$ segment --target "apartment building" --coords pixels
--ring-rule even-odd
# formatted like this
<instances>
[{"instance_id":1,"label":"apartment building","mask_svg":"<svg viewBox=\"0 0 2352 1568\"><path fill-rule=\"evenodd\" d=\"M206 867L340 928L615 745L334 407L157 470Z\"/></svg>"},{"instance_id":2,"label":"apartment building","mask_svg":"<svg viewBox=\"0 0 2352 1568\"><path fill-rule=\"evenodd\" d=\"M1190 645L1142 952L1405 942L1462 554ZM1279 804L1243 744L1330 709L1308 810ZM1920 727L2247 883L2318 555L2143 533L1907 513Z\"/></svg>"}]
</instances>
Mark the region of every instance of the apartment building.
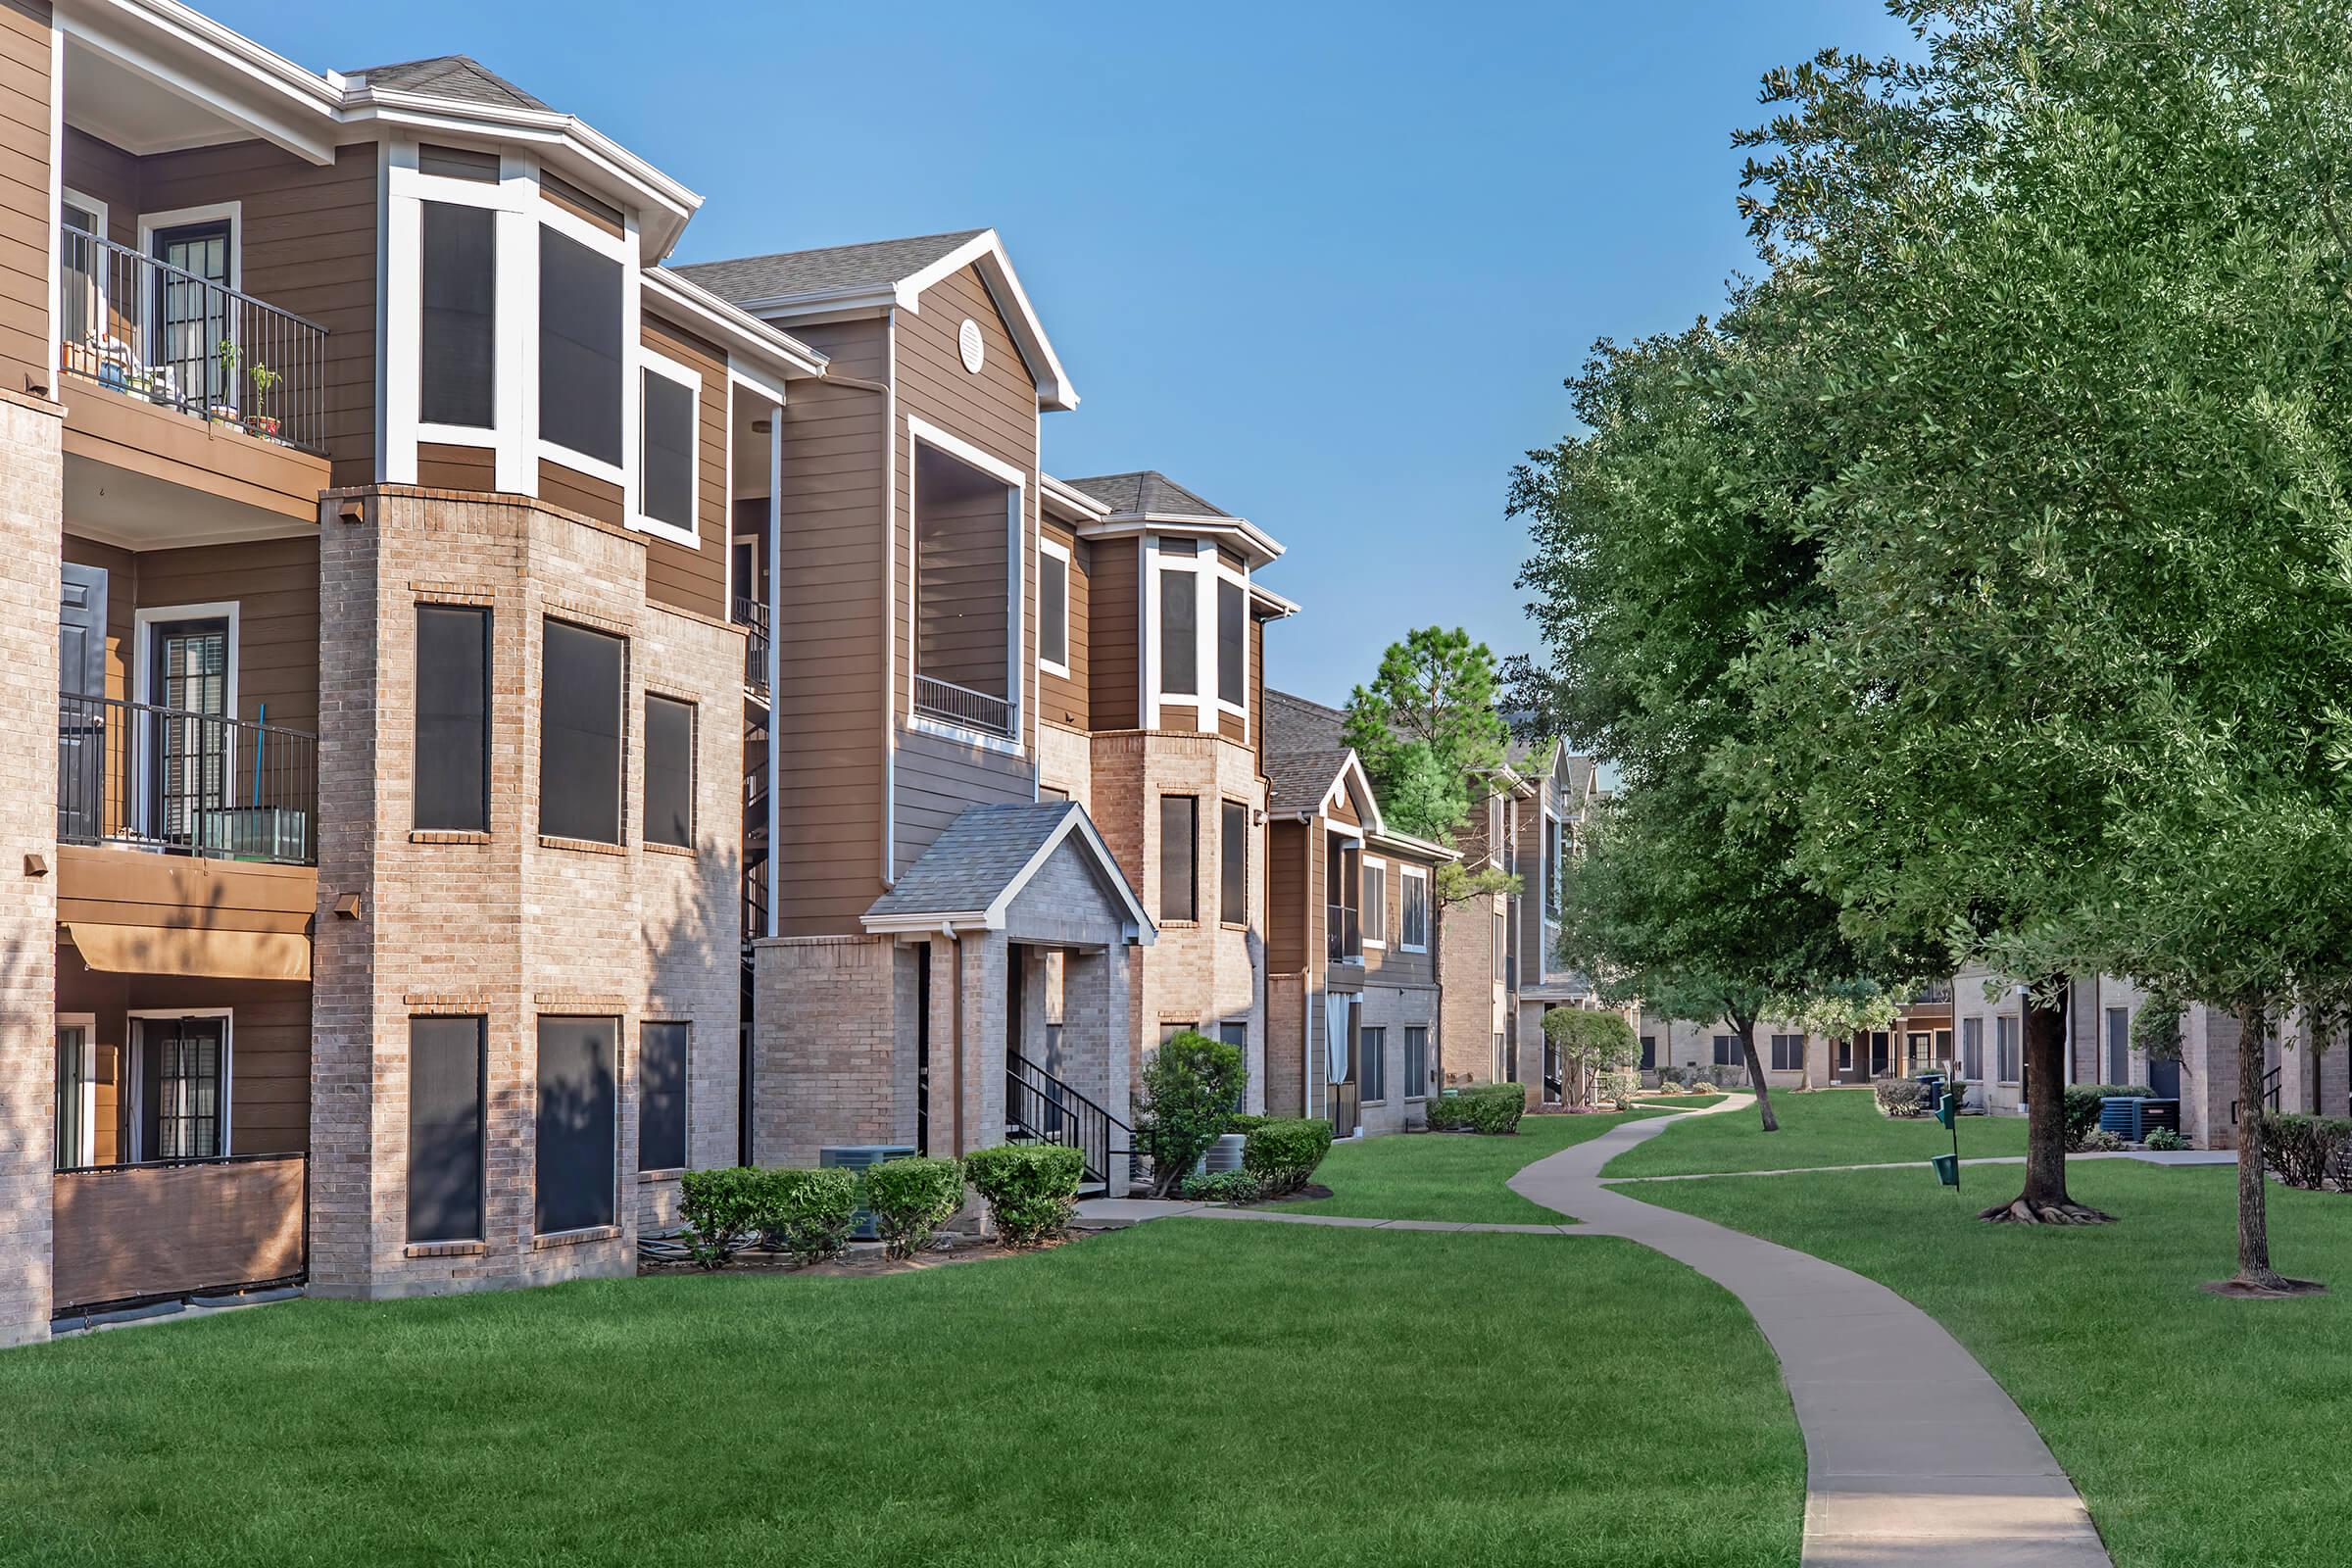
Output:
<instances>
[{"instance_id":1,"label":"apartment building","mask_svg":"<svg viewBox=\"0 0 2352 1568\"><path fill-rule=\"evenodd\" d=\"M1515 1029L1517 965L1513 941L1525 884L1520 892L1481 893L1438 907L1438 980L1446 1001L1441 1027L1442 1087L1457 1088L1512 1080L1513 1064L1508 1045ZM1506 765L1488 778L1456 844L1465 872L1517 874L1521 816L1518 805L1538 788Z\"/></svg>"},{"instance_id":2,"label":"apartment building","mask_svg":"<svg viewBox=\"0 0 2352 1568\"><path fill-rule=\"evenodd\" d=\"M1601 1005L1591 977L1565 963L1559 954L1561 887L1581 848L1581 834L1601 798L1594 760L1572 753L1557 740L1536 747L1514 744L1507 760L1514 783L1508 807L1514 820L1512 868L1522 891L1512 902L1506 973L1513 979L1503 1077L1530 1087L1531 1102L1559 1104L1564 1099L1563 1072L1542 1027L1544 1013L1559 1007L1595 1008Z\"/></svg>"}]
</instances>

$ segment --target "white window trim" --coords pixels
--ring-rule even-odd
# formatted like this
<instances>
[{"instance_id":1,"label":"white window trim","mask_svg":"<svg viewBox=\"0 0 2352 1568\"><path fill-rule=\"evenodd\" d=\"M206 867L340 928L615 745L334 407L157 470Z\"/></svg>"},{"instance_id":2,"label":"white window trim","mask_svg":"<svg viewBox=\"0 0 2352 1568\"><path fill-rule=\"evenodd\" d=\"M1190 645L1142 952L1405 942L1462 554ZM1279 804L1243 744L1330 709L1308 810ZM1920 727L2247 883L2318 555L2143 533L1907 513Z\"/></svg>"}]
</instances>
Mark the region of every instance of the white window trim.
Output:
<instances>
[{"instance_id":1,"label":"white window trim","mask_svg":"<svg viewBox=\"0 0 2352 1568\"><path fill-rule=\"evenodd\" d=\"M1195 708L1195 730L1200 729L1202 716L1213 711L1199 688L1204 675L1213 683L1215 665L1213 643L1202 654L1201 639L1204 622L1213 622L1214 603L1203 607L1200 590L1201 574L1197 549L1193 556L1177 556L1163 550L1164 536L1150 535L1145 574L1146 612L1146 662L1149 667L1147 729L1163 728L1161 709L1167 703ZM1187 572L1195 578L1195 692L1171 692L1163 689L1160 623L1163 574L1167 572Z\"/></svg>"},{"instance_id":2,"label":"white window trim","mask_svg":"<svg viewBox=\"0 0 2352 1568\"><path fill-rule=\"evenodd\" d=\"M1359 911L1365 902L1363 890L1371 885L1374 875L1378 874L1381 906L1379 912L1379 934L1373 934L1370 921L1364 922L1363 946L1369 950L1386 950L1388 944L1386 938L1388 919L1388 861L1383 858L1366 855L1360 858Z\"/></svg>"},{"instance_id":3,"label":"white window trim","mask_svg":"<svg viewBox=\"0 0 2352 1568\"><path fill-rule=\"evenodd\" d=\"M227 629L225 717L233 723L239 715L239 669L241 662L241 603L233 601L171 606L140 607L134 611L133 662L130 673L133 704L152 705L156 694L151 693L152 630L156 624L184 620L225 618ZM135 811L143 826L149 809L151 746L139 746L135 784L138 794ZM223 807L236 805L236 787L241 771L234 754L234 728L230 728L231 754L223 782ZM198 1016L204 1013L179 1011L171 1016Z\"/></svg>"},{"instance_id":4,"label":"white window trim","mask_svg":"<svg viewBox=\"0 0 2352 1568\"><path fill-rule=\"evenodd\" d=\"M61 187L62 204L77 207L92 212L97 221L96 237L109 238L110 208L107 202L91 197L68 185ZM232 254L232 266L235 260Z\"/></svg>"},{"instance_id":5,"label":"white window trim","mask_svg":"<svg viewBox=\"0 0 2352 1568\"><path fill-rule=\"evenodd\" d=\"M94 1012L60 1012L54 1020L57 1034L72 1029L80 1029L79 1065L80 1093L74 1113L78 1126L78 1141L86 1156L95 1143L96 1098L96 1022ZM51 1100L54 1110L55 1085L53 1079Z\"/></svg>"},{"instance_id":6,"label":"white window trim","mask_svg":"<svg viewBox=\"0 0 2352 1568\"><path fill-rule=\"evenodd\" d=\"M1410 865L1399 865L1399 952L1413 954L1426 954L1428 950L1427 936L1430 917L1428 885L1429 877L1426 868ZM1419 945L1405 941L1403 920L1407 902L1402 889L1406 883L1419 883L1421 888L1423 934L1424 939Z\"/></svg>"},{"instance_id":7,"label":"white window trim","mask_svg":"<svg viewBox=\"0 0 2352 1568\"><path fill-rule=\"evenodd\" d=\"M228 201L141 214L138 220L138 250L142 256L152 257L154 253L153 238L159 230L226 220L229 227L229 288L241 293L243 252L241 201Z\"/></svg>"},{"instance_id":8,"label":"white window trim","mask_svg":"<svg viewBox=\"0 0 2352 1568\"><path fill-rule=\"evenodd\" d=\"M1064 679L1072 678L1067 659L1070 649L1069 631L1070 586L1072 575L1072 556L1069 549L1040 531L1039 548L1040 558L1052 558L1061 563L1064 585L1061 631L1064 660L1058 662L1043 657L1043 635L1046 625L1042 605L1039 613L1040 649L1039 669ZM1041 560L1038 588L1041 594L1044 571Z\"/></svg>"},{"instance_id":9,"label":"white window trim","mask_svg":"<svg viewBox=\"0 0 2352 1568\"><path fill-rule=\"evenodd\" d=\"M175 1020L185 1018L217 1018L222 1020L222 1041L220 1064L220 1085L219 1109L220 1145L215 1157L224 1158L234 1153L232 1108L234 1009L228 1006L126 1009L125 1016L134 1026L127 1029L123 1081L128 1093L130 1114L126 1117L132 1157L124 1162L143 1162L157 1157L151 1152L137 1147L143 1131L144 1054L147 1048L142 1032L135 1027L136 1021Z\"/></svg>"},{"instance_id":10,"label":"white window trim","mask_svg":"<svg viewBox=\"0 0 2352 1568\"><path fill-rule=\"evenodd\" d=\"M1385 1105L1390 1098L1386 1056L1388 1024L1365 1025L1359 1022L1356 1027L1355 1076L1360 1096L1364 1077L1364 1063L1374 1058L1374 1053L1365 1049L1365 1035L1378 1036L1379 1072L1382 1079L1381 1093L1377 1096L1363 1096L1359 1101L1359 1106Z\"/></svg>"},{"instance_id":11,"label":"white window trim","mask_svg":"<svg viewBox=\"0 0 2352 1568\"><path fill-rule=\"evenodd\" d=\"M909 652L905 690L908 728L1011 757L1026 757L1029 704L1027 661L1022 656L1026 633L1025 597L1029 590L1027 564L1027 482L1024 471L912 414L906 416L908 507L906 525L910 548L919 514L914 444L921 441L1007 485L1008 560L1012 566L1008 583L1007 680L1011 696L1013 736L1009 739L982 730L918 714L914 708L914 681L920 671L914 652L918 580L911 576L906 587Z\"/></svg>"},{"instance_id":12,"label":"white window trim","mask_svg":"<svg viewBox=\"0 0 2352 1568\"><path fill-rule=\"evenodd\" d=\"M1210 540L1200 542L1209 553L1214 570L1202 574L1210 578L1208 600L1202 618L1206 653L1201 667L1210 671L1216 710L1248 719L1247 698L1250 689L1250 579L1246 570L1238 570L1226 564ZM1242 594L1243 617L1241 651L1243 702L1237 703L1226 701L1222 695L1222 672L1218 639L1220 611L1216 583L1230 582L1238 586ZM1205 727L1215 728L1213 721Z\"/></svg>"},{"instance_id":13,"label":"white window trim","mask_svg":"<svg viewBox=\"0 0 2352 1568\"><path fill-rule=\"evenodd\" d=\"M700 550L702 404L704 382L700 371L649 349L639 349L639 416L637 428L637 467L642 480L647 433L642 413L642 375L652 373L685 387L690 393L691 425L689 451L692 456L692 482L690 488L690 524L678 525L647 515L635 505L628 515L631 529L659 537L690 550Z\"/></svg>"}]
</instances>

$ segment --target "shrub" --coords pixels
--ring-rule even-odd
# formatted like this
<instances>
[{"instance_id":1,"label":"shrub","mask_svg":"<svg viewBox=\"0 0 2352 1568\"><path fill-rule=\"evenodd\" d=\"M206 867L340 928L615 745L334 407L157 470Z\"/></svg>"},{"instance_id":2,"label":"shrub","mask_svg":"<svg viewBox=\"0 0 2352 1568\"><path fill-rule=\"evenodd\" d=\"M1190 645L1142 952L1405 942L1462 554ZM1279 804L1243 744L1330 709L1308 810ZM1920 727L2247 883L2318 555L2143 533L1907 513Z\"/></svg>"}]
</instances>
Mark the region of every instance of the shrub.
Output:
<instances>
[{"instance_id":1,"label":"shrub","mask_svg":"<svg viewBox=\"0 0 2352 1568\"><path fill-rule=\"evenodd\" d=\"M2089 1085L2070 1085L2065 1088L2062 1099L2067 1146L2069 1150L2080 1151L2089 1147L2085 1141L2098 1124L2102 1100L2113 1097L2148 1098L2152 1092L2144 1086Z\"/></svg>"},{"instance_id":2,"label":"shrub","mask_svg":"<svg viewBox=\"0 0 2352 1568\"><path fill-rule=\"evenodd\" d=\"M1630 1108L1636 1096L1642 1092L1638 1072L1630 1068L1608 1069L1597 1076L1595 1100L1612 1102L1621 1108Z\"/></svg>"},{"instance_id":3,"label":"shrub","mask_svg":"<svg viewBox=\"0 0 2352 1568\"><path fill-rule=\"evenodd\" d=\"M1243 1156L1244 1171L1258 1182L1265 1197L1279 1197L1303 1187L1329 1152L1333 1137L1332 1123L1322 1118L1272 1119L1247 1135Z\"/></svg>"},{"instance_id":4,"label":"shrub","mask_svg":"<svg viewBox=\"0 0 2352 1568\"><path fill-rule=\"evenodd\" d=\"M1464 1131L1492 1135L1513 1134L1526 1107L1526 1095L1523 1085L1504 1083L1467 1089L1455 1095L1442 1097L1429 1102L1428 1124L1432 1131Z\"/></svg>"},{"instance_id":5,"label":"shrub","mask_svg":"<svg viewBox=\"0 0 2352 1568\"><path fill-rule=\"evenodd\" d=\"M2179 1132L2170 1128L2159 1128L2150 1132L2144 1140L2144 1148L2157 1152L2180 1152L2188 1148L2187 1140Z\"/></svg>"},{"instance_id":6,"label":"shrub","mask_svg":"<svg viewBox=\"0 0 2352 1568\"><path fill-rule=\"evenodd\" d=\"M1672 1078L1664 1078L1652 1093L1659 1097L1678 1097L1684 1093L1682 1086Z\"/></svg>"},{"instance_id":7,"label":"shrub","mask_svg":"<svg viewBox=\"0 0 2352 1568\"><path fill-rule=\"evenodd\" d=\"M1913 1079L1885 1077L1875 1080L1873 1088L1878 1106L1883 1113L1891 1118L1916 1118L1928 1114L1925 1086Z\"/></svg>"},{"instance_id":8,"label":"shrub","mask_svg":"<svg viewBox=\"0 0 2352 1568\"><path fill-rule=\"evenodd\" d=\"M1278 1118L1256 1113L1233 1113L1225 1119L1224 1134L1246 1134Z\"/></svg>"},{"instance_id":9,"label":"shrub","mask_svg":"<svg viewBox=\"0 0 2352 1568\"><path fill-rule=\"evenodd\" d=\"M2291 1114L2262 1116L2263 1156L2267 1167L2289 1187L2315 1191L2323 1189L2332 1166L2352 1144L2352 1119Z\"/></svg>"},{"instance_id":10,"label":"shrub","mask_svg":"<svg viewBox=\"0 0 2352 1568\"><path fill-rule=\"evenodd\" d=\"M1616 1068L1632 1066L1639 1058L1639 1043L1631 1025L1621 1014L1571 1007L1553 1007L1544 1012L1542 1024L1545 1040L1567 1070L1572 1102L1583 1103L1585 1087L1594 1076Z\"/></svg>"},{"instance_id":11,"label":"shrub","mask_svg":"<svg viewBox=\"0 0 2352 1568\"><path fill-rule=\"evenodd\" d=\"M1254 1203L1266 1196L1259 1179L1246 1170L1187 1175L1179 1185L1180 1196L1190 1200L1238 1204Z\"/></svg>"},{"instance_id":12,"label":"shrub","mask_svg":"<svg viewBox=\"0 0 2352 1568\"><path fill-rule=\"evenodd\" d=\"M1083 1156L1075 1147L1041 1145L1003 1145L975 1152L965 1158L965 1175L986 1202L1003 1246L1016 1250L1033 1248L1062 1233L1075 1207L1077 1189L1083 1174Z\"/></svg>"},{"instance_id":13,"label":"shrub","mask_svg":"<svg viewBox=\"0 0 2352 1568\"><path fill-rule=\"evenodd\" d=\"M805 1266L835 1257L845 1250L859 1202L861 1184L858 1172L849 1169L787 1167L761 1170L760 1227L768 1247L789 1253L796 1262Z\"/></svg>"},{"instance_id":14,"label":"shrub","mask_svg":"<svg viewBox=\"0 0 2352 1568\"><path fill-rule=\"evenodd\" d=\"M1138 1150L1152 1160L1153 1192L1163 1196L1173 1191L1226 1128L1235 1106L1243 1102L1248 1073L1240 1049L1188 1029L1161 1046L1145 1072L1146 1104L1135 1133Z\"/></svg>"},{"instance_id":15,"label":"shrub","mask_svg":"<svg viewBox=\"0 0 2352 1568\"><path fill-rule=\"evenodd\" d=\"M2112 1152L2122 1151L2126 1146L2122 1137L2103 1128L2093 1128L2082 1140L2082 1151L2089 1152Z\"/></svg>"},{"instance_id":16,"label":"shrub","mask_svg":"<svg viewBox=\"0 0 2352 1568\"><path fill-rule=\"evenodd\" d=\"M681 1178L682 1197L681 1205L685 1244L695 1262L705 1269L722 1269L747 1240L762 1228L763 1173L746 1166L704 1170L688 1170Z\"/></svg>"},{"instance_id":17,"label":"shrub","mask_svg":"<svg viewBox=\"0 0 2352 1568\"><path fill-rule=\"evenodd\" d=\"M964 1184L961 1162L951 1158L901 1157L873 1166L866 1172L864 1200L884 1245L887 1257L906 1259L928 1241L937 1227L955 1214L962 1202Z\"/></svg>"}]
</instances>

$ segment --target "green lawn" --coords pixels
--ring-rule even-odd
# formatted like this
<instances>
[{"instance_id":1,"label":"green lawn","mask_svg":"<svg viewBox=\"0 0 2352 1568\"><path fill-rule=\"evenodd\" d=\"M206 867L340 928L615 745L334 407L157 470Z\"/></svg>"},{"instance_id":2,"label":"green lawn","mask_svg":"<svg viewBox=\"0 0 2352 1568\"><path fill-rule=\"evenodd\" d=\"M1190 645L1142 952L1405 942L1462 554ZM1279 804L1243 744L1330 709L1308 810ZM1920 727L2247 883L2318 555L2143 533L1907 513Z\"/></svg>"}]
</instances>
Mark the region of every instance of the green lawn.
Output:
<instances>
[{"instance_id":1,"label":"green lawn","mask_svg":"<svg viewBox=\"0 0 2352 1568\"><path fill-rule=\"evenodd\" d=\"M1647 1112L1524 1115L1514 1136L1485 1136L1461 1134L1393 1135L1335 1146L1313 1179L1333 1190L1332 1198L1281 1205L1287 1210L1362 1217L1492 1223L1573 1223L1563 1215L1519 1197L1504 1185L1512 1174L1541 1158Z\"/></svg>"},{"instance_id":2,"label":"green lawn","mask_svg":"<svg viewBox=\"0 0 2352 1568\"><path fill-rule=\"evenodd\" d=\"M1616 1239L1346 1231L1172 1219L1049 1253L867 1280L682 1276L379 1305L308 1301L0 1353L0 1561L11 1564L657 1564L1255 1565L1504 1562L1795 1565L1804 1458L1773 1357L1734 1298L1674 1263Z\"/></svg>"},{"instance_id":3,"label":"green lawn","mask_svg":"<svg viewBox=\"0 0 2352 1568\"><path fill-rule=\"evenodd\" d=\"M1639 1107L1685 1111L1698 1110L1719 1102L1730 1097L1722 1094L1698 1094L1682 1096L1638 1098L1633 1102Z\"/></svg>"},{"instance_id":4,"label":"green lawn","mask_svg":"<svg viewBox=\"0 0 2352 1568\"><path fill-rule=\"evenodd\" d=\"M2162 1169L2120 1160L2070 1165L2071 1194L2121 1217L2116 1226L2061 1229L1977 1223L1975 1208L2012 1194L2022 1172L1999 1166L1967 1170L1960 1194L1939 1188L1928 1172L1885 1171L1650 1185L1632 1189L1642 1200L1686 1210L1803 1250L1884 1282L1929 1311L1974 1352L2021 1404L2081 1490L2119 1568L2329 1568L2346 1560L2343 1519L2352 1507L2352 1473L2337 1458L2352 1428L2352 1197L2270 1190L2273 1258L2282 1272L2328 1281L2338 1295L2269 1302L2217 1299L2194 1288L2234 1270L2234 1172L2229 1168Z\"/></svg>"},{"instance_id":5,"label":"green lawn","mask_svg":"<svg viewBox=\"0 0 2352 1568\"><path fill-rule=\"evenodd\" d=\"M1890 1119L1881 1115L1868 1090L1824 1090L1801 1094L1783 1092L1771 1096L1781 1130L1765 1135L1753 1106L1678 1124L1610 1161L1603 1174L1611 1177L1786 1169L1918 1160L1950 1151L1951 1137L1933 1118ZM2024 1154L2027 1119L2015 1115L1963 1117L1958 1128L1962 1157Z\"/></svg>"}]
</instances>

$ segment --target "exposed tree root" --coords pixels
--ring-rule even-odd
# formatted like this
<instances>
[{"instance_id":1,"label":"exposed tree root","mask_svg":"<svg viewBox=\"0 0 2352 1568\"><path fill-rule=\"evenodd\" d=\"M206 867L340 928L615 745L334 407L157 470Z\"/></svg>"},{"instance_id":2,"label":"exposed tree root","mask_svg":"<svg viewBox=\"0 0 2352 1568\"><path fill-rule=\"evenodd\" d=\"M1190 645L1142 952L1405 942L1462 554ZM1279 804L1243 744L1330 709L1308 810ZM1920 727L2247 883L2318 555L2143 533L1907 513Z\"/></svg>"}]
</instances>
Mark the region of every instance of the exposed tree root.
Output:
<instances>
[{"instance_id":1,"label":"exposed tree root","mask_svg":"<svg viewBox=\"0 0 2352 1568\"><path fill-rule=\"evenodd\" d=\"M2321 1282L2267 1273L2256 1278L2241 1274L2229 1280L2203 1283L2198 1288L2206 1293L2232 1298L2267 1299L2328 1294L2328 1287Z\"/></svg>"},{"instance_id":2,"label":"exposed tree root","mask_svg":"<svg viewBox=\"0 0 2352 1568\"><path fill-rule=\"evenodd\" d=\"M2072 1202L2056 1203L2034 1202L2021 1196L2016 1200L1983 1209L1978 1216L1981 1220L1995 1223L2073 1225L2115 1223L2114 1216L2086 1205Z\"/></svg>"}]
</instances>

